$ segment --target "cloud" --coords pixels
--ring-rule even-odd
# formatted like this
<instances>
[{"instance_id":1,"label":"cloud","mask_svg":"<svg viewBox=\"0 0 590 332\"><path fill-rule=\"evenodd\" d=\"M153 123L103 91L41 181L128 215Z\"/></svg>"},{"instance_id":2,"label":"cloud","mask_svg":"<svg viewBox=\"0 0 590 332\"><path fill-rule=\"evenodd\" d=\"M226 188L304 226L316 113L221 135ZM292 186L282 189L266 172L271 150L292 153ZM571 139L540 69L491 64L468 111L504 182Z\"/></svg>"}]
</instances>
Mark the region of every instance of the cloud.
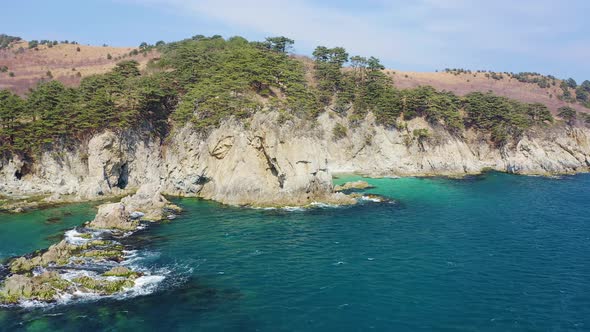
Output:
<instances>
[{"instance_id":1,"label":"cloud","mask_svg":"<svg viewBox=\"0 0 590 332\"><path fill-rule=\"evenodd\" d=\"M446 66L481 65L482 60L489 61L492 56L499 57L496 67L510 67L513 59L523 62L527 59L534 59L539 62L564 60L562 47L572 50L582 50L587 55L588 33L583 12L590 7L585 1L560 2L549 0L498 0L494 1L458 0L426 0L404 1L371 0L367 1L331 0L319 3L308 0L258 0L248 1L226 0L125 0L139 4L157 6L174 10L181 14L216 21L238 34L247 31L267 35L285 35L296 40L298 45L309 51L317 45L337 45L346 47L350 54L374 55L383 59L386 64L393 64L407 68L415 67L432 70ZM582 61L582 57L573 57L578 61ZM585 67L585 62L578 65Z\"/></svg>"}]
</instances>

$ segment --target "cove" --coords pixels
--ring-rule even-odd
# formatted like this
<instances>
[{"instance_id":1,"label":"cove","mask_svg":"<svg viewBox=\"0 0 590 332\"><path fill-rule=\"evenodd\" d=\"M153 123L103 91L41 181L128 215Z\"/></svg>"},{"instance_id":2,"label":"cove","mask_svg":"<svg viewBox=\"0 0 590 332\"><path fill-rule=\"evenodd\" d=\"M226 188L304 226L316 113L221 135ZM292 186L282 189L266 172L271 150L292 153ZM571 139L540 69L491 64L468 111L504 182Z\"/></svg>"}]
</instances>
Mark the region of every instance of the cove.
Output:
<instances>
[{"instance_id":1,"label":"cove","mask_svg":"<svg viewBox=\"0 0 590 332\"><path fill-rule=\"evenodd\" d=\"M153 225L135 235L129 244L137 249L137 263L151 269L165 271L166 279L146 295L125 299L107 299L36 308L0 308L0 330L12 331L81 330L327 331L400 330L404 331L457 330L469 331L542 330L588 330L590 326L590 264L587 257L590 252L590 174L554 178L514 176L496 172L463 179L433 178L363 179L375 187L364 192L386 196L394 201L379 203L370 202L348 207L317 207L309 209L253 209L232 207L196 199L178 199L173 201L185 210L174 222ZM91 219L95 211L92 206L83 204L14 215L0 215L0 258L5 258L45 247L53 241L46 238ZM338 184L363 178L347 175L335 180ZM53 215L60 216L61 224L46 222Z\"/></svg>"}]
</instances>

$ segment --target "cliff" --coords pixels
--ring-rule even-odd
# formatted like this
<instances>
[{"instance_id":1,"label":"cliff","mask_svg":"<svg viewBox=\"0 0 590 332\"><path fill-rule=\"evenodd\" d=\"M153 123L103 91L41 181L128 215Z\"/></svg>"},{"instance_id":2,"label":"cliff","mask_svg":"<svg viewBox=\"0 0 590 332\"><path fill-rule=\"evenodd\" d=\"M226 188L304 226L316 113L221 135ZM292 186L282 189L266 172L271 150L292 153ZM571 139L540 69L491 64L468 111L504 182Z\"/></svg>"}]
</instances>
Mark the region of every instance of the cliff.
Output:
<instances>
[{"instance_id":1,"label":"cliff","mask_svg":"<svg viewBox=\"0 0 590 332\"><path fill-rule=\"evenodd\" d=\"M281 123L278 112L256 113L248 122L228 120L206 135L193 130L190 125L176 129L162 142L146 129L119 133L105 131L76 146L55 145L53 149L44 151L33 163L14 158L0 164L0 194L10 197L46 196L43 201L50 202L96 199L100 197L122 195L132 192L144 184L159 185L163 194L200 197L229 204L262 206L279 205L304 205L316 201L335 203L351 203L352 199L342 194L333 192L332 177L335 173L360 173L372 176L401 176L460 175L476 173L489 169L512 173L544 175L587 171L590 166L590 129L558 124L531 130L509 144L497 147L483 135L469 130L455 136L439 125L431 125L420 117L407 122L403 129L387 129L377 124L370 114L364 122L353 126L334 113L326 112L315 121L291 120ZM332 134L337 123L348 129L338 139ZM415 130L426 130L428 137L416 137Z\"/></svg>"}]
</instances>

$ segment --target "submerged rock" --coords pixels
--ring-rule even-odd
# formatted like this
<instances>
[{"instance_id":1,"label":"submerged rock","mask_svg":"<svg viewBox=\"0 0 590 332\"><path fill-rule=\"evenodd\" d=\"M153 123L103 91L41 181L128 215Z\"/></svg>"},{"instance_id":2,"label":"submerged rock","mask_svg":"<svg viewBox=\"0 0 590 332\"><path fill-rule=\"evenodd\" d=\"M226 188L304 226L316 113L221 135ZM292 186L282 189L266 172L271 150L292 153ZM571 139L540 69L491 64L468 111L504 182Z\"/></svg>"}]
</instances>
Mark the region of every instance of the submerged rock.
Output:
<instances>
[{"instance_id":1,"label":"submerged rock","mask_svg":"<svg viewBox=\"0 0 590 332\"><path fill-rule=\"evenodd\" d=\"M118 279L114 280L100 279L95 279L88 276L82 276L74 279L72 281L84 289L84 290L102 295L110 295L121 291L126 288L130 288L134 286L133 280L129 279Z\"/></svg>"},{"instance_id":2,"label":"submerged rock","mask_svg":"<svg viewBox=\"0 0 590 332\"><path fill-rule=\"evenodd\" d=\"M357 189L361 190L363 189L374 188L368 182L360 180L356 181L350 182L347 182L341 185L337 185L333 188L335 192L339 192L352 189Z\"/></svg>"},{"instance_id":3,"label":"submerged rock","mask_svg":"<svg viewBox=\"0 0 590 332\"><path fill-rule=\"evenodd\" d=\"M103 276L107 276L126 277L130 277L134 279L141 275L141 273L133 271L127 267L121 266L117 266L104 273Z\"/></svg>"}]
</instances>

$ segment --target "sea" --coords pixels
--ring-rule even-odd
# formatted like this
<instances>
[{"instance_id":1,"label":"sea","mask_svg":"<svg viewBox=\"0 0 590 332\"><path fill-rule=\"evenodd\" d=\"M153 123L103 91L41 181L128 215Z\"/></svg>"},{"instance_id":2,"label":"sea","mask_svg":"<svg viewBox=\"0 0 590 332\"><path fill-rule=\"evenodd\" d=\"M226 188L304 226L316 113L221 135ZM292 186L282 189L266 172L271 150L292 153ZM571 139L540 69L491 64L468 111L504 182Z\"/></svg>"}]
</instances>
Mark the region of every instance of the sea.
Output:
<instances>
[{"instance_id":1,"label":"sea","mask_svg":"<svg viewBox=\"0 0 590 332\"><path fill-rule=\"evenodd\" d=\"M171 199L185 210L174 221L149 225L126 239L129 264L161 277L140 291L112 297L75 298L57 303L0 307L0 331L590 331L590 174L553 177L519 176L493 172L459 179L439 177L421 178L365 178L354 175L342 175L333 180L336 184L363 179L374 187L359 192L359 204L345 207L315 204L305 208L290 207L271 209L228 206L200 199ZM96 204L85 203L62 206L19 214L0 214L0 261L39 250L61 240L66 232L94 217Z\"/></svg>"}]
</instances>

